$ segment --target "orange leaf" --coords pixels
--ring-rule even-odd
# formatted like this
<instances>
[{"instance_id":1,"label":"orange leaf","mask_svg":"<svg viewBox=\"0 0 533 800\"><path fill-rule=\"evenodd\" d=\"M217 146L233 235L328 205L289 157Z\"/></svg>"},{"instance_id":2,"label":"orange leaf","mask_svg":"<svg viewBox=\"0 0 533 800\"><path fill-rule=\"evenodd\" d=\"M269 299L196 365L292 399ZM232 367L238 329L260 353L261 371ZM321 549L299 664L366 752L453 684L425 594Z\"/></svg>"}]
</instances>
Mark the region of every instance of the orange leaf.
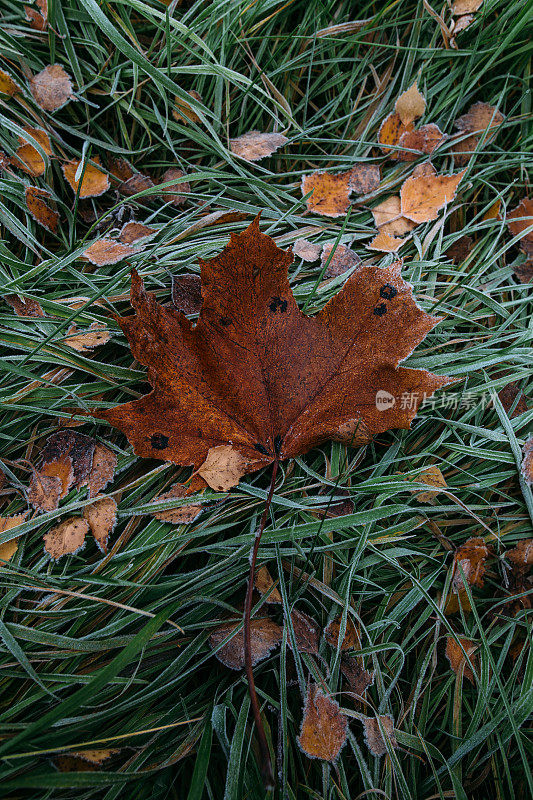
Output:
<instances>
[{"instance_id":1,"label":"orange leaf","mask_svg":"<svg viewBox=\"0 0 533 800\"><path fill-rule=\"evenodd\" d=\"M462 636L457 636L458 642L454 636L447 636L446 649L445 653L452 669L459 678L465 677L472 683L474 683L474 674L465 656L465 652L470 660L475 666L475 661L472 657L477 649L477 645L467 638Z\"/></svg>"},{"instance_id":2,"label":"orange leaf","mask_svg":"<svg viewBox=\"0 0 533 800\"><path fill-rule=\"evenodd\" d=\"M214 650L219 647L215 655L225 666L235 670L241 670L244 666L244 637L242 627L238 633L237 628L241 625L240 621L231 621L222 624L213 630L209 637L209 646ZM250 624L252 665L254 665L267 658L270 654L281 642L282 634L280 626L268 617L257 619L252 619ZM223 647L218 646L235 630L234 636Z\"/></svg>"},{"instance_id":3,"label":"orange leaf","mask_svg":"<svg viewBox=\"0 0 533 800\"><path fill-rule=\"evenodd\" d=\"M300 733L297 740L304 753L310 757L332 762L336 760L347 739L348 727L347 717L341 713L338 703L325 694L316 684L309 684L307 696L303 711L303 718Z\"/></svg>"},{"instance_id":4,"label":"orange leaf","mask_svg":"<svg viewBox=\"0 0 533 800\"><path fill-rule=\"evenodd\" d=\"M345 633L340 650L346 650L360 648L360 638L356 627L351 617L347 616L346 623ZM331 646L337 649L339 646L339 640L342 616L339 614L329 622L325 629L325 639Z\"/></svg>"},{"instance_id":5,"label":"orange leaf","mask_svg":"<svg viewBox=\"0 0 533 800\"><path fill-rule=\"evenodd\" d=\"M186 197L191 191L189 182L182 181L166 187L162 188L162 192L165 200L171 201L174 206L182 206L186 201ZM158 183L163 183L171 181L177 181L186 176L182 170L175 168L168 168Z\"/></svg>"},{"instance_id":6,"label":"orange leaf","mask_svg":"<svg viewBox=\"0 0 533 800\"><path fill-rule=\"evenodd\" d=\"M12 159L13 165L21 169L28 174L37 177L45 173L45 164L44 160L36 148L23 137L19 136L19 142L21 143L16 152L17 158ZM43 129L29 127L25 127L23 130L36 140L47 155L50 156L52 152L50 140L48 135Z\"/></svg>"},{"instance_id":7,"label":"orange leaf","mask_svg":"<svg viewBox=\"0 0 533 800\"><path fill-rule=\"evenodd\" d=\"M73 98L72 82L69 76L61 65L56 64L47 66L39 73L31 78L29 82L30 86L30 90L36 102L43 110L52 112L61 108Z\"/></svg>"},{"instance_id":8,"label":"orange leaf","mask_svg":"<svg viewBox=\"0 0 533 800\"><path fill-rule=\"evenodd\" d=\"M420 117L424 114L426 103L425 99L418 89L416 80L415 83L398 97L395 104L395 110L400 118L402 125L408 127L416 119Z\"/></svg>"},{"instance_id":9,"label":"orange leaf","mask_svg":"<svg viewBox=\"0 0 533 800\"><path fill-rule=\"evenodd\" d=\"M87 162L84 168L83 177L79 193L80 199L99 196L109 189L109 180L107 175L91 163ZM78 190L79 180L75 177L82 162L76 158L63 164L62 168L64 176L75 194ZM100 163L99 158L95 157L93 161L98 164ZM80 178L82 171L80 170Z\"/></svg>"},{"instance_id":10,"label":"orange leaf","mask_svg":"<svg viewBox=\"0 0 533 800\"><path fill-rule=\"evenodd\" d=\"M57 211L53 209L48 205L47 200L51 200L51 196L46 190L31 186L25 188L25 199L28 210L33 219L50 232L56 233L59 225L59 215Z\"/></svg>"},{"instance_id":11,"label":"orange leaf","mask_svg":"<svg viewBox=\"0 0 533 800\"><path fill-rule=\"evenodd\" d=\"M21 92L21 88L11 77L8 73L0 69L0 93L7 95L11 97Z\"/></svg>"},{"instance_id":12,"label":"orange leaf","mask_svg":"<svg viewBox=\"0 0 533 800\"><path fill-rule=\"evenodd\" d=\"M261 595L265 595L268 594L267 603L278 604L282 604L282 597L278 589L275 587L274 582L266 565L260 565L256 571L254 579L254 585Z\"/></svg>"},{"instance_id":13,"label":"orange leaf","mask_svg":"<svg viewBox=\"0 0 533 800\"><path fill-rule=\"evenodd\" d=\"M401 135L399 142L399 147L417 151L421 154L431 154L442 142L446 138L437 126L433 124L428 124L419 128L418 130L408 131ZM400 150L397 154L400 161L415 161L419 156L415 153Z\"/></svg>"},{"instance_id":14,"label":"orange leaf","mask_svg":"<svg viewBox=\"0 0 533 800\"><path fill-rule=\"evenodd\" d=\"M486 568L485 563L486 559L490 553L489 549L482 538L476 537L469 539L455 551L454 558L454 571L452 583L454 591L458 592L463 588L465 579L469 585L474 585L479 587L483 587L483 577ZM458 568L459 565L464 574L464 578Z\"/></svg>"},{"instance_id":15,"label":"orange leaf","mask_svg":"<svg viewBox=\"0 0 533 800\"><path fill-rule=\"evenodd\" d=\"M417 223L429 221L437 218L439 210L453 201L459 184L466 170L449 176L438 175L433 167L429 164L422 164L414 170L413 175L403 183L400 194L401 200L401 211L402 215Z\"/></svg>"},{"instance_id":16,"label":"orange leaf","mask_svg":"<svg viewBox=\"0 0 533 800\"><path fill-rule=\"evenodd\" d=\"M402 245L406 243L407 239L403 239L392 236L385 232L380 231L369 244L366 245L367 249L383 252L397 252Z\"/></svg>"},{"instance_id":17,"label":"orange leaf","mask_svg":"<svg viewBox=\"0 0 533 800\"><path fill-rule=\"evenodd\" d=\"M365 717L363 721L365 741L372 755L378 757L387 754L387 744L393 748L397 748L398 746L394 733L394 719L389 715L382 715L378 717Z\"/></svg>"},{"instance_id":18,"label":"orange leaf","mask_svg":"<svg viewBox=\"0 0 533 800\"><path fill-rule=\"evenodd\" d=\"M133 255L141 251L141 248L122 243L115 239L103 238L97 240L83 251L83 258L98 266L114 264L129 256Z\"/></svg>"},{"instance_id":19,"label":"orange leaf","mask_svg":"<svg viewBox=\"0 0 533 800\"><path fill-rule=\"evenodd\" d=\"M104 554L107 552L107 545L109 537L115 527L117 519L117 505L114 499L110 497L105 497L84 508L83 515L88 524L97 545Z\"/></svg>"},{"instance_id":20,"label":"orange leaf","mask_svg":"<svg viewBox=\"0 0 533 800\"><path fill-rule=\"evenodd\" d=\"M378 142L382 147L381 149L388 154L391 159L396 160L400 157L400 152L392 150L399 145L400 139L406 132L414 130L414 124L404 125L398 113L393 111L383 122L378 132Z\"/></svg>"},{"instance_id":21,"label":"orange leaf","mask_svg":"<svg viewBox=\"0 0 533 800\"><path fill-rule=\"evenodd\" d=\"M263 133L253 130L237 138L230 140L230 148L231 152L247 161L252 162L258 161L265 157L272 155L278 149L286 144L288 140L284 135L277 133Z\"/></svg>"},{"instance_id":22,"label":"orange leaf","mask_svg":"<svg viewBox=\"0 0 533 800\"><path fill-rule=\"evenodd\" d=\"M85 547L85 537L89 529L88 523L85 519L78 517L70 517L58 525L45 534L43 538L45 550L53 560L57 560L66 555L75 554Z\"/></svg>"},{"instance_id":23,"label":"orange leaf","mask_svg":"<svg viewBox=\"0 0 533 800\"><path fill-rule=\"evenodd\" d=\"M379 186L380 176L379 166L367 163L360 163L350 170L345 172L336 174L318 171L303 177L301 186L302 196L306 195L312 191L312 195L305 201L308 210L320 215L334 217L344 216L350 205L350 196L353 191L359 194L368 194Z\"/></svg>"},{"instance_id":24,"label":"orange leaf","mask_svg":"<svg viewBox=\"0 0 533 800\"><path fill-rule=\"evenodd\" d=\"M478 102L471 106L467 113L455 120L455 126L459 131L458 137L466 134L472 134L454 144L453 154L458 165L463 165L468 163L482 136L484 135L484 147L497 135L499 128L505 117L494 107L482 102Z\"/></svg>"}]
</instances>

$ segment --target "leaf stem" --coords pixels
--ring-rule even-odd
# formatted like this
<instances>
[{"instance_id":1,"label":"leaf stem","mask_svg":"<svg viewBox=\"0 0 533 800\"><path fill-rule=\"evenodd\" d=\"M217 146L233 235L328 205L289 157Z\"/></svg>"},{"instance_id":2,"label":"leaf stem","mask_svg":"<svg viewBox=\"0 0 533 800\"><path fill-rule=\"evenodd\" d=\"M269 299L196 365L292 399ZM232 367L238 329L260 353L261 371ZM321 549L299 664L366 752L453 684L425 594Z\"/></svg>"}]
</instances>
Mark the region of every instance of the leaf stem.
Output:
<instances>
[{"instance_id":1,"label":"leaf stem","mask_svg":"<svg viewBox=\"0 0 533 800\"><path fill-rule=\"evenodd\" d=\"M262 534L264 530L274 491L279 462L279 458L277 456L273 463L271 481L259 527L256 532L250 559L250 566L247 590L244 607L243 625L244 635L244 649L245 669L251 703L261 755L261 773L266 789L274 788L274 780L269 749L263 724L261 718L259 703L255 686L253 670L251 644L251 617L252 599L256 561Z\"/></svg>"}]
</instances>

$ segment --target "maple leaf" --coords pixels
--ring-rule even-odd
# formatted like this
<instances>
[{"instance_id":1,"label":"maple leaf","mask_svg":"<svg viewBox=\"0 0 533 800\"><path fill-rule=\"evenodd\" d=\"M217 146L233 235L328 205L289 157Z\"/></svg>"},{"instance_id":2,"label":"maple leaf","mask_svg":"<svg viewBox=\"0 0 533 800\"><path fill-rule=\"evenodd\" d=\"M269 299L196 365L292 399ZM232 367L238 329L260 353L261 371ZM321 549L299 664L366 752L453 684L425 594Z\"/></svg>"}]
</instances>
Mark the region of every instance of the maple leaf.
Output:
<instances>
[{"instance_id":1,"label":"maple leaf","mask_svg":"<svg viewBox=\"0 0 533 800\"><path fill-rule=\"evenodd\" d=\"M232 235L230 243L219 256L201 263L203 305L196 325L177 310L160 305L153 294L147 293L137 271L132 273L131 301L136 315L118 318L136 359L148 367L148 378L154 389L138 400L92 413L124 432L138 455L201 469L211 449L228 444L241 455L241 474L247 474L279 460L295 457L330 438L356 444L392 428L409 428L421 399L454 379L399 366L440 319L424 312L414 301L412 287L401 278L397 267L362 267L354 271L343 288L316 316L306 316L297 306L289 284L287 270L293 259L292 252L279 249L270 237L260 232L258 217L244 232ZM399 401L405 391L418 400L407 408Z\"/></svg>"}]
</instances>

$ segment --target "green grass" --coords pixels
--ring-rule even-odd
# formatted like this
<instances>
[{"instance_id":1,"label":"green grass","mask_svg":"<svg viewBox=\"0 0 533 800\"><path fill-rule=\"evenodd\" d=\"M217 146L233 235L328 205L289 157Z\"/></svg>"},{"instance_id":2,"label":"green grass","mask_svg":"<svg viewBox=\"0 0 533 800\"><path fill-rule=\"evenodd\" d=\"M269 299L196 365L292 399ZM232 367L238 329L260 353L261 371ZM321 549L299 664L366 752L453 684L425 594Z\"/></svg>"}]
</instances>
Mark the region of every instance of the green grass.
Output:
<instances>
[{"instance_id":1,"label":"green grass","mask_svg":"<svg viewBox=\"0 0 533 800\"><path fill-rule=\"evenodd\" d=\"M188 173L193 192L182 210L145 195L127 201L136 218L159 230L144 251L117 265L89 270L79 253L98 234L82 218L54 157L42 179L31 181L52 190L63 219L57 236L49 235L25 213L23 188L29 178L4 172L0 181L0 277L3 295L16 292L40 301L47 319L17 318L7 304L0 306L1 467L11 481L1 493L3 516L25 511L30 465L65 409L126 401L146 390L145 371L135 362L109 311L126 310L130 268L135 266L163 301L170 298L170 275L198 271L197 258L214 256L246 221L194 228L208 208L262 213L263 229L288 246L311 224L314 242L349 241L365 261L391 261L364 249L374 230L369 206L354 206L346 221L308 215L300 193L301 175L316 169L347 169L359 158L382 164L383 192L395 192L414 167L385 159L376 147L377 130L399 94L417 78L428 102L425 119L453 133L453 120L479 100L498 105L507 120L495 139L471 159L456 202L436 222L421 226L403 251L405 274L426 310L436 309L445 318L408 360L411 365L463 378L454 388L464 400L460 408L424 407L411 430L385 433L364 450L330 443L282 467L259 557L280 581L285 602L313 615L323 626L344 608L360 624L365 665L377 673L365 707L342 692L338 654L322 642L320 659L301 656L297 683L286 644L256 669L256 681L280 775L279 798L526 799L533 789L527 722L533 700L528 611L509 611L504 552L532 534L533 498L517 472L522 445L532 427L533 409L514 416L497 400L497 392L513 379L531 396L533 288L516 280L512 265L523 259L505 226L505 214L527 194L531 149L531 1L486 0L471 27L459 36L459 49L444 49L438 25L420 2L356 3L345 0L214 0L167 7L156 0L50 0L50 29L44 34L29 31L20 2L4 0L0 7L0 65L26 88L24 72L60 62L74 79L77 99L52 115L39 111L25 88L21 100L0 98L0 149L12 155L19 126L41 124L51 133L56 157L123 155L141 171L159 173L176 164ZM118 474L109 489L119 502L119 522L106 558L90 543L80 554L52 563L43 554L42 533L87 503L85 491L69 493L56 512L31 518L17 531L0 534L0 542L22 533L17 555L0 573L0 746L2 795L11 798L189 798L263 798L243 676L220 665L205 643L213 626L243 601L250 545L269 485L269 471L248 476L222 503L212 502L192 526L172 527L145 513L149 501L186 473L173 465L139 459L118 431L88 423L81 430L106 442L118 455ZM368 753L359 719L351 720L349 740L335 767L307 759L295 744L301 721L302 685L309 675L323 676L346 712L392 714L400 748L379 759ZM483 589L472 589L472 612L445 616L443 597L449 591L453 549L472 536L483 536L494 549ZM232 157L227 139L253 129L285 131L290 144L254 166ZM290 277L296 298L312 314L341 286L344 278L317 284L320 268L295 260ZM446 634L454 632L475 641L479 666L473 683L457 680L444 655ZM51 759L64 751L110 746L121 750L107 766L92 772L58 772ZM60 343L73 318L82 331L95 321L110 323L114 337L92 355L75 354ZM412 490L416 474L429 465L440 466L450 489L432 505L420 504ZM174 96L192 89L201 93L203 122L185 126L173 118ZM339 486L350 491L355 512L320 524L312 512L326 507ZM465 233L475 241L469 257L455 266L446 252ZM333 23L372 18L359 32L315 35ZM440 173L455 169L448 144L432 158ZM112 190L93 203L99 213L123 202ZM501 200L501 219L482 219L496 201ZM57 368L69 370L57 384L44 377ZM83 308L73 312L66 299L88 297ZM516 661L510 648L526 640Z\"/></svg>"}]
</instances>

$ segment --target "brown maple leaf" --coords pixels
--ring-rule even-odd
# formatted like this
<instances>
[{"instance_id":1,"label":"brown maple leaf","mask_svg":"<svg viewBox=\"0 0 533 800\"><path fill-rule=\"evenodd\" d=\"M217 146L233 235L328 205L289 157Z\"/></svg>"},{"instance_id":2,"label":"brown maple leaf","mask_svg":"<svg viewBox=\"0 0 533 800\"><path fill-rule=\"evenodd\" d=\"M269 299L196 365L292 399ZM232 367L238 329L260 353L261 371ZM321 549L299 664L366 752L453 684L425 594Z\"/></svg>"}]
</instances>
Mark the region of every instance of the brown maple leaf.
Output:
<instances>
[{"instance_id":1,"label":"brown maple leaf","mask_svg":"<svg viewBox=\"0 0 533 800\"><path fill-rule=\"evenodd\" d=\"M414 301L412 287L403 280L394 266L382 268L372 266L356 269L341 290L316 316L306 316L297 306L288 281L287 269L293 259L292 252L280 250L269 236L260 233L258 217L243 233L234 234L222 254L201 264L203 305L196 325L179 312L159 304L154 295L146 292L139 274L132 272L131 300L136 315L118 318L136 359L146 365L153 391L137 400L109 409L100 409L93 414L124 432L138 455L201 469L211 449L228 444L243 457L241 474L247 474L277 461L298 456L330 438L358 444L392 428L408 428L424 395L429 396L453 379L399 366L440 319L424 312ZM406 409L400 400L405 391L417 400Z\"/></svg>"}]
</instances>

